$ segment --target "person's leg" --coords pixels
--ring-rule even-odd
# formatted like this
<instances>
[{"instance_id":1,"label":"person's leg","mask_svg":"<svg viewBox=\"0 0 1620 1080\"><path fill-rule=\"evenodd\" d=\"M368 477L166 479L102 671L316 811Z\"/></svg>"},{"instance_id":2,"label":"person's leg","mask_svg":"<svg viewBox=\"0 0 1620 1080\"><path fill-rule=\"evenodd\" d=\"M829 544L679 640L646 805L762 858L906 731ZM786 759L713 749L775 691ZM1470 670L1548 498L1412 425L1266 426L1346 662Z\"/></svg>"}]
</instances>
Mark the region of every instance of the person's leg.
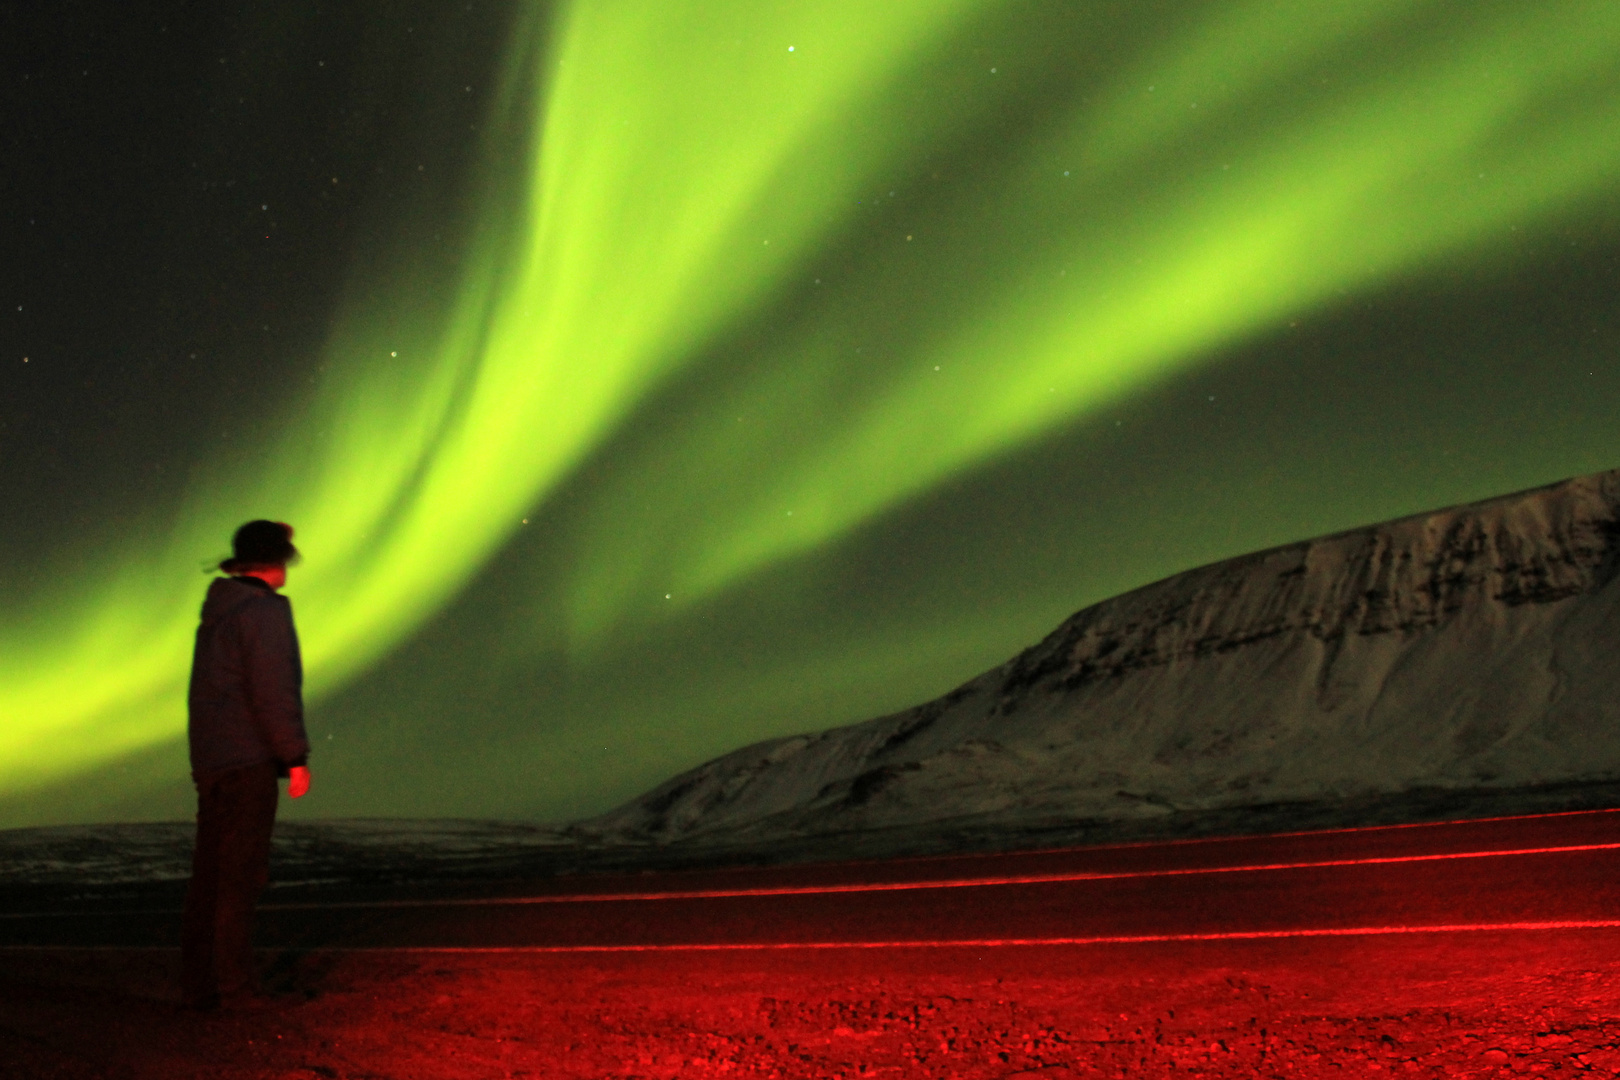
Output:
<instances>
[{"instance_id":1,"label":"person's leg","mask_svg":"<svg viewBox=\"0 0 1620 1080\"><path fill-rule=\"evenodd\" d=\"M234 771L221 780L222 798L227 805L223 818L214 929L214 967L219 995L226 997L254 992L257 981L252 952L253 908L267 882L270 844L278 797L276 766L268 764Z\"/></svg>"},{"instance_id":2,"label":"person's leg","mask_svg":"<svg viewBox=\"0 0 1620 1080\"><path fill-rule=\"evenodd\" d=\"M184 1004L206 1008L218 994L215 973L215 928L221 842L221 810L215 784L210 781L198 784L198 808L192 872L186 895L182 923L181 995Z\"/></svg>"}]
</instances>

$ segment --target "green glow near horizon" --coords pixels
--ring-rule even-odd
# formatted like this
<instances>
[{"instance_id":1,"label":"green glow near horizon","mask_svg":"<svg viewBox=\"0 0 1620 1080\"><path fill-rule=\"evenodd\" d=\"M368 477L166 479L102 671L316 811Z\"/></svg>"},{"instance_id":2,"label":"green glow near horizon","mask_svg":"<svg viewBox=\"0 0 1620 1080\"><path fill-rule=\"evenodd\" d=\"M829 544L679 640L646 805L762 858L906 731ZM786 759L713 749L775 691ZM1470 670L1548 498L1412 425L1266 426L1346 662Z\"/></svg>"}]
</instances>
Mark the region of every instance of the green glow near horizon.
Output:
<instances>
[{"instance_id":1,"label":"green glow near horizon","mask_svg":"<svg viewBox=\"0 0 1620 1080\"><path fill-rule=\"evenodd\" d=\"M1466 6L1368 0L1357 3L1194 5L1135 52L1076 60L1091 89L1028 141L1005 149L998 186L915 199L914 223L865 239L875 270L848 287L830 281L802 316L588 493L569 590L567 639L582 649L622 625L716 593L778 561L817 547L953 476L1281 321L1397 277L1495 253L1607 196L1620 170L1620 7L1595 0ZM778 4L577 4L518 26L493 111L487 201L447 314L412 293L407 270L389 321L361 303L333 336L328 383L275 443L199 480L160 555L49 597L0 629L0 792L21 791L172 736L183 727L183 688L200 582L192 569L249 516L293 520L308 558L293 582L313 696L332 690L388 650L455 594L563 480L722 342L730 325L806 288L806 266L863 219L862 199L922 183L938 145L962 125L984 124L1017 72L977 69L984 95L931 102L907 90L917 73L974 61L970 40L981 20L1006 16L963 0ZM893 341L860 353L852 327L893 326Z\"/></svg>"}]
</instances>

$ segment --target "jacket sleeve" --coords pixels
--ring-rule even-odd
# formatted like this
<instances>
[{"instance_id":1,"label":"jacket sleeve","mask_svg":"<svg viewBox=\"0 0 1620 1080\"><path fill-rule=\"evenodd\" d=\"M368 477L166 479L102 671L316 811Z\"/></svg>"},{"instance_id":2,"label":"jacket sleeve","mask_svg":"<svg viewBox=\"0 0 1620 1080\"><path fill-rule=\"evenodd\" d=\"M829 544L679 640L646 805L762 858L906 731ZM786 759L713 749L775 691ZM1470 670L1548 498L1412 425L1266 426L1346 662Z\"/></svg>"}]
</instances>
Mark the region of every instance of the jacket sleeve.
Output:
<instances>
[{"instance_id":1,"label":"jacket sleeve","mask_svg":"<svg viewBox=\"0 0 1620 1080\"><path fill-rule=\"evenodd\" d=\"M303 719L301 658L290 606L283 597L269 598L249 605L242 622L244 675L254 724L283 768L305 764L309 747Z\"/></svg>"}]
</instances>

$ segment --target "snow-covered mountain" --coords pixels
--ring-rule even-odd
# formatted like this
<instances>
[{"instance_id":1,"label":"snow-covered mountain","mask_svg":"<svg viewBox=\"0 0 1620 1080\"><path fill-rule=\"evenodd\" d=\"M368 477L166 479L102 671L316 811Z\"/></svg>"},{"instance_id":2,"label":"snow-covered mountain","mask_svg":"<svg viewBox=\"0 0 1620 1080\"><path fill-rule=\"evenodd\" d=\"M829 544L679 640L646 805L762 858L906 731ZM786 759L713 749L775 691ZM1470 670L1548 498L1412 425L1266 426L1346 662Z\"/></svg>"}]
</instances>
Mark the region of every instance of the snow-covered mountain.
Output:
<instances>
[{"instance_id":1,"label":"snow-covered mountain","mask_svg":"<svg viewBox=\"0 0 1620 1080\"><path fill-rule=\"evenodd\" d=\"M1620 470L1269 550L1186 572L1082 610L1037 645L935 701L869 722L751 745L691 770L578 829L605 842L762 845L824 836L962 829L983 833L1025 834L1077 822L1123 822L1176 813L1378 798L1417 791L1457 792L1620 780Z\"/></svg>"}]
</instances>

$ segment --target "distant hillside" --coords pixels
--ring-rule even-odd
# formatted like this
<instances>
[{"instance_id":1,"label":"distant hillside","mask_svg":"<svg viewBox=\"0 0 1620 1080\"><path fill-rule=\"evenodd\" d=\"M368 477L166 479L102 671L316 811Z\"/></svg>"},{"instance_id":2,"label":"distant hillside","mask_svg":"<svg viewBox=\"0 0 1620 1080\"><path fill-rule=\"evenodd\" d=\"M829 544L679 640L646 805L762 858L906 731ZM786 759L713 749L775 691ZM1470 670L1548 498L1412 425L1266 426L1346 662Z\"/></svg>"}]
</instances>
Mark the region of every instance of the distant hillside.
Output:
<instances>
[{"instance_id":1,"label":"distant hillside","mask_svg":"<svg viewBox=\"0 0 1620 1080\"><path fill-rule=\"evenodd\" d=\"M790 845L819 836L959 830L1024 834L1079 822L1124 823L1184 812L1209 815L1271 805L1376 800L1411 792L1460 793L1620 780L1620 589L1614 582L1620 545L1620 472L1606 472L1534 490L1281 547L1183 573L1085 609L1017 657L927 704L869 722L751 745L698 767L577 829L604 842Z\"/></svg>"}]
</instances>

